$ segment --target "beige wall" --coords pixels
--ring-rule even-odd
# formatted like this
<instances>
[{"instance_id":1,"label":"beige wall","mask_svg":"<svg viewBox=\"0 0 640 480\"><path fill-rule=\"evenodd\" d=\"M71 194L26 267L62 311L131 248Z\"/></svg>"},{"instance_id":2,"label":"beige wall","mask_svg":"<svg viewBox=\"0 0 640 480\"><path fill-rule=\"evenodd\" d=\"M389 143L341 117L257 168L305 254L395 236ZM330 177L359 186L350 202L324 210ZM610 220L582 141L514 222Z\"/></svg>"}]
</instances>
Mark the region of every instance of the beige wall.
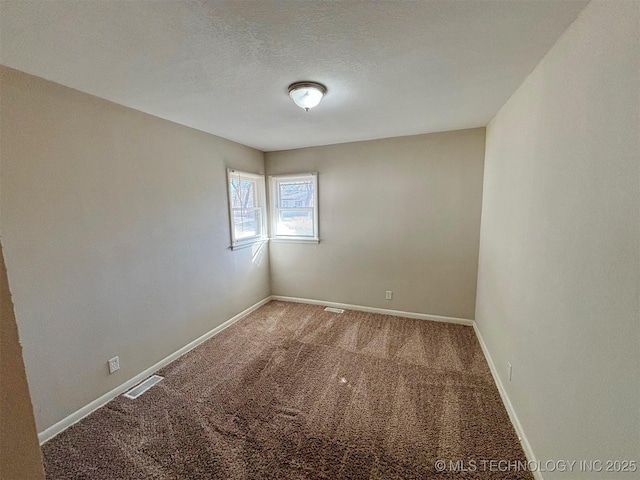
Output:
<instances>
[{"instance_id":1,"label":"beige wall","mask_svg":"<svg viewBox=\"0 0 640 480\"><path fill-rule=\"evenodd\" d=\"M36 432L31 400L29 393L21 348L5 266L4 257L0 244L0 478L16 480L36 480L44 478L44 474Z\"/></svg>"},{"instance_id":2,"label":"beige wall","mask_svg":"<svg viewBox=\"0 0 640 480\"><path fill-rule=\"evenodd\" d=\"M640 460L640 190L640 43L639 38L640 2L591 2L488 126L476 319L537 459L541 460ZM563 474L547 472L544 478L638 478L638 473ZM513 365L513 381L507 382L507 361Z\"/></svg>"},{"instance_id":3,"label":"beige wall","mask_svg":"<svg viewBox=\"0 0 640 480\"><path fill-rule=\"evenodd\" d=\"M269 294L268 255L252 259L252 249L230 251L226 188L226 166L260 173L264 167L263 154L258 151L130 109L3 67L1 81L2 214L0 226L38 430L41 431L119 385ZM109 376L107 359L119 355L122 370Z\"/></svg>"},{"instance_id":4,"label":"beige wall","mask_svg":"<svg viewBox=\"0 0 640 480\"><path fill-rule=\"evenodd\" d=\"M272 294L454 317L473 318L475 303L485 130L477 129L266 153L266 166L268 174L276 174L317 171L319 175L320 245L282 243L272 243L270 247ZM385 290L393 290L393 301L385 300Z\"/></svg>"}]
</instances>

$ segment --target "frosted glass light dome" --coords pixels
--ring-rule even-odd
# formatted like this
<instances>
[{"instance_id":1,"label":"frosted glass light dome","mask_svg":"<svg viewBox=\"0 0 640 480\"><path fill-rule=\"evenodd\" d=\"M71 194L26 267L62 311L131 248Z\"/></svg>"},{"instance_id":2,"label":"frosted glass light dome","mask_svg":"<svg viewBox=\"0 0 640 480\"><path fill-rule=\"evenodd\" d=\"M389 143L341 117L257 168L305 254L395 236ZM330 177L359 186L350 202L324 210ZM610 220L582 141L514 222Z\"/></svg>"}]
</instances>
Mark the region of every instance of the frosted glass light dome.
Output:
<instances>
[{"instance_id":1,"label":"frosted glass light dome","mask_svg":"<svg viewBox=\"0 0 640 480\"><path fill-rule=\"evenodd\" d=\"M298 82L289 86L289 95L294 102L300 107L308 111L319 104L326 92L326 87L320 84L313 82Z\"/></svg>"}]
</instances>

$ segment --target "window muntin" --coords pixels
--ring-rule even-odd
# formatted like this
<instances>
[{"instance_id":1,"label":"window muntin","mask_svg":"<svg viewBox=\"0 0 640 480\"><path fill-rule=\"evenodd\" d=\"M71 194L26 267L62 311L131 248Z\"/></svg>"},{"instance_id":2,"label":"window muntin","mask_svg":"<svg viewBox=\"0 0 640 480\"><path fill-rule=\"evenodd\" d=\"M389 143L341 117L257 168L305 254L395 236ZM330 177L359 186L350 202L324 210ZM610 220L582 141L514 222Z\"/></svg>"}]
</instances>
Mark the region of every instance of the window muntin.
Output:
<instances>
[{"instance_id":1,"label":"window muntin","mask_svg":"<svg viewBox=\"0 0 640 480\"><path fill-rule=\"evenodd\" d=\"M230 224L232 248L251 244L266 238L266 214L264 190L264 177L256 174L228 169L228 187L230 218Z\"/></svg>"},{"instance_id":2,"label":"window muntin","mask_svg":"<svg viewBox=\"0 0 640 480\"><path fill-rule=\"evenodd\" d=\"M270 177L271 191L272 239L291 240L318 241L317 176L316 172L307 174L279 175Z\"/></svg>"}]
</instances>

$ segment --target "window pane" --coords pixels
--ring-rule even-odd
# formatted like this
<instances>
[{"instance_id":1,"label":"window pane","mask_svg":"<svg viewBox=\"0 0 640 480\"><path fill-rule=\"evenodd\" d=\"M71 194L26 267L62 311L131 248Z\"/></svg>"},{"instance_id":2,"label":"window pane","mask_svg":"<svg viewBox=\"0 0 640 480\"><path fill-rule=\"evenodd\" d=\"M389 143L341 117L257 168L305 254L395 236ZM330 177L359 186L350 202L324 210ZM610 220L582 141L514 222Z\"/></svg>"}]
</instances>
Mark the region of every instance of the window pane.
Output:
<instances>
[{"instance_id":1,"label":"window pane","mask_svg":"<svg viewBox=\"0 0 640 480\"><path fill-rule=\"evenodd\" d=\"M252 209L250 210L233 210L233 220L235 236L237 240L244 238L261 235L261 210Z\"/></svg>"},{"instance_id":2,"label":"window pane","mask_svg":"<svg viewBox=\"0 0 640 480\"><path fill-rule=\"evenodd\" d=\"M289 208L310 207L314 207L315 197L313 181L299 180L297 181L279 181L279 192L280 208Z\"/></svg>"},{"instance_id":3,"label":"window pane","mask_svg":"<svg viewBox=\"0 0 640 480\"><path fill-rule=\"evenodd\" d=\"M280 211L277 226L277 235L290 236L314 236L314 229L313 212L309 211Z\"/></svg>"},{"instance_id":4,"label":"window pane","mask_svg":"<svg viewBox=\"0 0 640 480\"><path fill-rule=\"evenodd\" d=\"M256 182L254 181L244 179L232 178L231 181L231 196L232 208L252 208L256 206L255 200Z\"/></svg>"}]
</instances>

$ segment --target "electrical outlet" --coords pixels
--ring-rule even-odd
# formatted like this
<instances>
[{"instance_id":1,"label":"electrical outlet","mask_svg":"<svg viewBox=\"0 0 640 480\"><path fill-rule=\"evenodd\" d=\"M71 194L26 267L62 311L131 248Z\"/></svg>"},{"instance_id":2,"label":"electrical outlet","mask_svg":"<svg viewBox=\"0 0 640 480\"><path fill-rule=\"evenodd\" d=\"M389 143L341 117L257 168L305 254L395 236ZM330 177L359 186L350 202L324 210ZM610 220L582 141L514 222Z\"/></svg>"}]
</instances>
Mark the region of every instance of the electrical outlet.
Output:
<instances>
[{"instance_id":1,"label":"electrical outlet","mask_svg":"<svg viewBox=\"0 0 640 480\"><path fill-rule=\"evenodd\" d=\"M508 363L507 361L508 369L508 380L511 381L512 381L512 366L509 361Z\"/></svg>"},{"instance_id":2,"label":"electrical outlet","mask_svg":"<svg viewBox=\"0 0 640 480\"><path fill-rule=\"evenodd\" d=\"M108 361L109 373L112 374L116 372L116 371L120 369L119 358L120 357L116 356Z\"/></svg>"},{"instance_id":3,"label":"electrical outlet","mask_svg":"<svg viewBox=\"0 0 640 480\"><path fill-rule=\"evenodd\" d=\"M386 291L386 300L392 300L393 292L391 291Z\"/></svg>"}]
</instances>

